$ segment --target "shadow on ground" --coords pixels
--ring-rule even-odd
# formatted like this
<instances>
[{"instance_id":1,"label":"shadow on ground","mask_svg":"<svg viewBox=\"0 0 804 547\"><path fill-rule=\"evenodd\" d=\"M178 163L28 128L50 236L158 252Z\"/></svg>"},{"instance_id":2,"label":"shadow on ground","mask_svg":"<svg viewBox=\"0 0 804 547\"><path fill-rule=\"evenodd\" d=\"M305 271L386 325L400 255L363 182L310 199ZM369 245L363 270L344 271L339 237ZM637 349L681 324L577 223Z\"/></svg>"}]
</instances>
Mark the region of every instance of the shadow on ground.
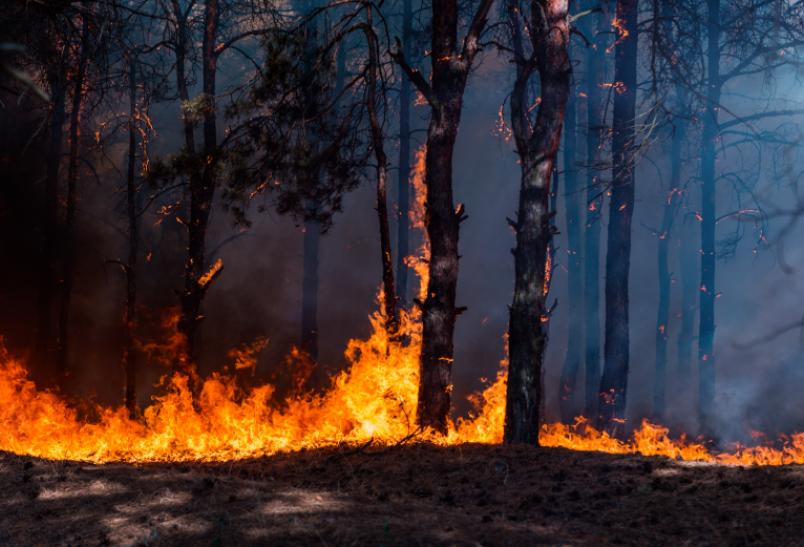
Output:
<instances>
[{"instance_id":1,"label":"shadow on ground","mask_svg":"<svg viewBox=\"0 0 804 547\"><path fill-rule=\"evenodd\" d=\"M442 448L424 444L392 448L330 449L279 455L258 460L212 464L91 465L72 462L54 462L0 453L0 545L530 545L534 544L717 545L804 545L804 467L735 468L675 462L664 459L574 452L568 450L470 445Z\"/></svg>"}]
</instances>

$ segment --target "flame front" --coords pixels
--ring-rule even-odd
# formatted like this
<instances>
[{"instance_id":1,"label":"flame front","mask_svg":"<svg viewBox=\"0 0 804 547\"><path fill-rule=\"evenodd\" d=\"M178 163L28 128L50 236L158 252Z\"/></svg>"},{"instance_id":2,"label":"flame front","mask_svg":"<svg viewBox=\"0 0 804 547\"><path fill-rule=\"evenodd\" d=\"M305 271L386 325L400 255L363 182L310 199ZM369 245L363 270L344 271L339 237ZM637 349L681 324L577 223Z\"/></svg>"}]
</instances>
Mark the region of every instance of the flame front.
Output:
<instances>
[{"instance_id":1,"label":"flame front","mask_svg":"<svg viewBox=\"0 0 804 547\"><path fill-rule=\"evenodd\" d=\"M242 392L233 378L218 373L204 381L195 402L184 377L178 374L165 382L163 395L156 397L137 420L130 418L124 408L96 407L94 420L83 420L75 410L55 393L37 390L22 363L0 351L0 450L37 457L95 462L221 461L260 457L283 451L356 443L393 444L413 436L438 444L499 443L502 439L505 407L506 361L502 362L497 378L486 390L472 398L476 409L471 417L451 422L446 436L418 432L415 421L418 388L421 327L417 310L401 312L402 337L389 339L379 312L369 317L374 331L367 340L351 340L345 352L350 367L333 378L331 386L324 394L293 399L280 405L272 404L273 385L264 385ZM733 465L779 465L804 462L804 434L795 434L780 448L761 447L739 448L729 453L713 454L704 445L671 439L667 428L644 422L629 441L616 440L580 419L574 425L544 424L540 438L545 446L623 454L639 454ZM415 226L424 226L424 151L419 151L412 181L417 196L411 216ZM264 339L231 354L234 370L253 368L253 353L265 343ZM407 261L419 274L421 287L426 286L426 261L429 250L426 240L420 250L421 258Z\"/></svg>"}]
</instances>

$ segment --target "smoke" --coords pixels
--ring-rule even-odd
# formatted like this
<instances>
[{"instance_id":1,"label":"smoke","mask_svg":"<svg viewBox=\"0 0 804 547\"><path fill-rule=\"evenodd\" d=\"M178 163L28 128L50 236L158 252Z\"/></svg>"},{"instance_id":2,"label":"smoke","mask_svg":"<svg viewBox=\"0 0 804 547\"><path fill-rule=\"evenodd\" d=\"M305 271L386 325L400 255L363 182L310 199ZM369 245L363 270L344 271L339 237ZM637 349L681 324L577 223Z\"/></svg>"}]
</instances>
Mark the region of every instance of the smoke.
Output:
<instances>
[{"instance_id":1,"label":"smoke","mask_svg":"<svg viewBox=\"0 0 804 547\"><path fill-rule=\"evenodd\" d=\"M471 78L455 158L455 200L465 203L469 218L461 227L458 304L469 308L458 320L455 344L455 400L458 412L466 411L465 396L481 388L480 377L493 378L502 357L513 283L512 235L504 219L515 214L520 173L512 147L493 133L497 113L510 88L510 66L490 55ZM722 439L745 440L752 430L787 432L802 429L804 373L799 332L793 331L768 343L743 345L800 318L804 286L780 267L774 249L755 252L755 233L749 224L731 259L718 260L717 335L717 430ZM271 377L300 334L302 232L290 218L251 210L252 228L218 249L225 270L206 296L201 337L202 372L211 372L225 363L227 350L264 335L270 340L257 365L257 378ZM118 233L124 219L114 211L120 197L119 176L107 165L99 171L100 183L85 173L81 180L75 306L71 328L79 393L94 393L101 402L120 402L122 376L119 367L122 338L123 277L106 261L124 256L126 240ZM2 276L0 280L0 328L10 348L18 352L30 351L33 342L39 241L42 142L23 150L18 134L31 134L33 123L20 112L5 112L2 119L3 181L0 214ZM381 278L373 183L368 181L345 199L343 211L335 216L333 228L322 239L319 315L321 362L332 372L345 365L343 354L348 338L365 336L370 330L368 320ZM657 143L638 168L631 271L631 370L629 380L629 419L633 424L652 413L657 292L656 234L662 206L661 177L669 177L668 149ZM144 246L153 259L142 262L140 291L143 316L154 321L161 311L177 304L181 286L182 228L148 213L143 218ZM677 243L672 244L673 297L668 332L667 422L675 428L696 431L697 377L679 378L675 345L679 330L680 292ZM545 382L547 419L557 418L558 379L567 342L566 247L563 208L559 195L557 262L550 301L559 301L551 323ZM161 105L152 114L158 130L151 147L154 157L175 151L180 143L177 105ZM238 231L230 215L218 203L209 233L209 250ZM756 192L782 203L794 194L769 171L760 174ZM140 377L141 403L147 402L150 387L165 370L149 363ZM722 173L755 161L749 152L724 154L718 168ZM731 186L719 182L719 211L736 208ZM792 248L785 258L796 273L804 266L804 251ZM695 177L697 162L689 159L690 203L698 199ZM413 112L419 128L426 124L427 108L418 106ZM785 219L771 220L768 236L772 241ZM735 226L725 221L717 228L722 238ZM792 93L790 86L779 85L779 94ZM796 241L802 230L788 234L788 241ZM123 152L119 148L109 152L114 159ZM391 184L391 199L395 201L396 185Z\"/></svg>"}]
</instances>

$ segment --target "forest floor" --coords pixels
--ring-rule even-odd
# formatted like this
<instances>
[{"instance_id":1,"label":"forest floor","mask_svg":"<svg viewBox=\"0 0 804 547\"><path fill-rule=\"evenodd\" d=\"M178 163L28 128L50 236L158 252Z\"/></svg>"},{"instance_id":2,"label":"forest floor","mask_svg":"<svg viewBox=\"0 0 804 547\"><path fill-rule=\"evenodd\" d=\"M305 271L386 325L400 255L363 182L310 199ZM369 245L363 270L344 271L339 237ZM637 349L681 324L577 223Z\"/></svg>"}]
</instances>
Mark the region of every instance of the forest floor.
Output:
<instances>
[{"instance_id":1,"label":"forest floor","mask_svg":"<svg viewBox=\"0 0 804 547\"><path fill-rule=\"evenodd\" d=\"M234 463L204 464L93 465L71 462L52 462L0 453L0 545L425 545L765 545L804 545L804 467L738 468L676 462L665 459L577 452L561 449L469 445L441 448L424 444L389 448L349 448L308 451Z\"/></svg>"}]
</instances>

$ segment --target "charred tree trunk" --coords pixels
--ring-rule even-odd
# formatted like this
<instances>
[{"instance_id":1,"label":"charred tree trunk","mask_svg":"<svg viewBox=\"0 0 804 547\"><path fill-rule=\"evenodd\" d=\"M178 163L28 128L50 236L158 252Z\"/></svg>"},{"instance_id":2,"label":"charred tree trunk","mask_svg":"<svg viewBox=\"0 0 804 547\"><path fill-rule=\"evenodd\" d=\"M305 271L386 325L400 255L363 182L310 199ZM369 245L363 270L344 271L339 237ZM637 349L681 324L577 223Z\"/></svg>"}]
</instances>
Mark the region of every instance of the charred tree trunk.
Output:
<instances>
[{"instance_id":1,"label":"charred tree trunk","mask_svg":"<svg viewBox=\"0 0 804 547\"><path fill-rule=\"evenodd\" d=\"M613 157L612 186L609 214L605 291L604 369L600 389L599 426L622 433L625 418L629 364L629 277L631 250L631 224L634 206L635 129L637 81L638 9L638 0L618 0L616 16L623 26L615 51L615 82L622 86L614 96L613 131L612 153Z\"/></svg>"},{"instance_id":2,"label":"charred tree trunk","mask_svg":"<svg viewBox=\"0 0 804 547\"><path fill-rule=\"evenodd\" d=\"M589 419L596 417L601 374L600 367L601 348L600 325L600 238L602 222L603 192L600 181L601 159L601 149L603 141L605 117L602 94L599 86L605 75L606 58L605 53L607 34L609 30L607 11L605 8L602 14L597 14L597 25L590 25L589 34L595 36L593 47L588 48L586 57L587 75L587 115L586 152L588 164L586 182L586 205L584 239L584 337L585 391L584 414Z\"/></svg>"},{"instance_id":3,"label":"charred tree trunk","mask_svg":"<svg viewBox=\"0 0 804 547\"><path fill-rule=\"evenodd\" d=\"M671 147L671 170L670 185L667 190L661 226L658 234L657 261L659 280L659 296L656 325L653 418L660 421L664 416L666 401L668 331L672 281L669 263L670 244L672 240L674 223L682 200L681 181L681 149L686 138L686 121L682 115L674 117L674 123ZM685 103L682 90L677 90L677 100L679 110Z\"/></svg>"},{"instance_id":4,"label":"charred tree trunk","mask_svg":"<svg viewBox=\"0 0 804 547\"><path fill-rule=\"evenodd\" d=\"M707 0L708 12L707 32L708 36L707 53L707 85L706 108L703 123L701 171L702 184L701 193L701 254L700 309L698 352L699 376L699 422L704 433L710 433L715 393L715 358L714 353L715 317L716 221L716 147L719 130L718 125L718 108L721 93L720 60L720 0Z\"/></svg>"},{"instance_id":5,"label":"charred tree trunk","mask_svg":"<svg viewBox=\"0 0 804 547\"><path fill-rule=\"evenodd\" d=\"M577 151L576 141L577 137L577 103L573 87L571 84L565 118L563 160L564 158L564 199L568 248L567 249L568 283L567 288L569 321L567 346L560 381L559 400L562 420L566 423L570 422L579 414L577 404L577 379L582 359L583 327L583 263L581 241L581 221L582 209L578 179L576 155Z\"/></svg>"},{"instance_id":6,"label":"charred tree trunk","mask_svg":"<svg viewBox=\"0 0 804 547\"><path fill-rule=\"evenodd\" d=\"M192 158L196 152L193 117L186 110L190 99L185 66L189 41L187 25L187 15L182 9L178 0L172 0L173 15L176 19L176 39L175 48L176 70L176 81L179 98L182 104L182 126L186 152ZM197 169L193 166L190 176L190 186L197 184L193 179L198 178Z\"/></svg>"},{"instance_id":7,"label":"charred tree trunk","mask_svg":"<svg viewBox=\"0 0 804 547\"><path fill-rule=\"evenodd\" d=\"M693 343L696 320L696 311L698 303L698 267L699 247L695 242L698 235L696 232L697 222L694 217L688 214L683 219L680 237L679 255L682 297L681 302L681 322L677 342L677 356L678 362L677 373L679 381L679 388L682 393L686 392L690 389L692 377Z\"/></svg>"},{"instance_id":8,"label":"charred tree trunk","mask_svg":"<svg viewBox=\"0 0 804 547\"><path fill-rule=\"evenodd\" d=\"M136 381L138 362L138 355L135 338L137 319L136 309L137 301L137 277L136 272L138 256L139 238L139 231L137 205L136 166L137 132L136 124L137 106L137 86L136 82L137 70L136 56L131 55L129 71L129 98L130 102L129 117L129 133L126 190L126 196L128 227L128 257L125 267L126 290L125 311L125 320L126 338L123 359L123 365L125 382L124 387L124 402L130 416L135 416L137 405Z\"/></svg>"},{"instance_id":9,"label":"charred tree trunk","mask_svg":"<svg viewBox=\"0 0 804 547\"><path fill-rule=\"evenodd\" d=\"M42 364L50 361L53 344L52 335L53 311L53 292L57 266L56 255L56 248L58 217L59 177L63 144L63 128L66 117L66 97L65 68L61 63L47 74L52 102L48 147L46 159L44 227L42 255L43 261L38 293L36 346L37 360Z\"/></svg>"},{"instance_id":10,"label":"charred tree trunk","mask_svg":"<svg viewBox=\"0 0 804 547\"><path fill-rule=\"evenodd\" d=\"M512 223L516 233L514 298L510 309L509 330L509 369L507 387L504 438L505 443L538 444L541 394L541 378L549 317L546 300L548 286L547 257L552 236L550 205L550 186L560 141L566 105L570 91L571 67L568 52L569 39L568 0L542 0L531 2L531 39L540 80L541 101L533 131L528 116L528 81L533 69L524 53L517 5L509 3L509 18L512 22L517 77L511 99L512 124L521 166L521 182L517 220Z\"/></svg>"},{"instance_id":11,"label":"charred tree trunk","mask_svg":"<svg viewBox=\"0 0 804 547\"><path fill-rule=\"evenodd\" d=\"M84 95L84 84L89 58L89 22L85 15L82 23L81 46L73 84L73 92L70 117L66 210L63 240L63 253L61 279L61 296L59 320L57 374L62 379L66 379L69 372L69 327L74 274L74 261L73 236L77 203L78 166L80 149L81 117Z\"/></svg>"},{"instance_id":12,"label":"charred tree trunk","mask_svg":"<svg viewBox=\"0 0 804 547\"><path fill-rule=\"evenodd\" d=\"M377 75L379 68L379 54L377 41L371 24L371 8L367 8L367 23L362 27L366 36L368 48L368 64L366 80L367 90L367 107L371 130L372 146L377 163L377 208L380 237L380 248L382 272L383 304L386 330L391 337L395 336L398 331L397 296L394 286L394 276L387 202L387 158L384 147L384 137L377 112Z\"/></svg>"},{"instance_id":13,"label":"charred tree trunk","mask_svg":"<svg viewBox=\"0 0 804 547\"><path fill-rule=\"evenodd\" d=\"M403 76L400 83L399 142L398 177L397 181L398 195L397 224L396 290L398 305L404 307L407 303L408 277L408 267L405 262L405 258L409 255L409 236L410 174L411 168L410 152L411 132L410 127L411 85L409 80ZM412 0L403 0L402 40L403 48L403 54L407 60L411 58L412 22Z\"/></svg>"},{"instance_id":14,"label":"charred tree trunk","mask_svg":"<svg viewBox=\"0 0 804 547\"><path fill-rule=\"evenodd\" d=\"M318 362L318 324L317 320L319 279L318 275L321 229L320 223L315 219L315 214L311 213L305 221L303 237L303 273L301 329L300 348L307 353L313 362Z\"/></svg>"},{"instance_id":15,"label":"charred tree trunk","mask_svg":"<svg viewBox=\"0 0 804 547\"><path fill-rule=\"evenodd\" d=\"M216 39L219 13L217 0L206 0L204 8L204 32L202 46L202 88L204 101L203 112L203 152L201 172L200 176L190 177L190 219L188 227L188 253L185 265L184 289L181 300L181 314L178 325L179 331L185 336L188 361L185 370L193 375L197 366L197 335L199 323L202 318L200 310L203 299L215 275L220 274L220 268L207 271L205 246L209 217L211 211L217 176L218 149L217 144L216 80L217 64Z\"/></svg>"},{"instance_id":16,"label":"charred tree trunk","mask_svg":"<svg viewBox=\"0 0 804 547\"><path fill-rule=\"evenodd\" d=\"M431 255L428 270L429 277L426 300L422 303L423 336L422 343L418 416L420 424L445 433L450 405L450 396L453 359L453 334L458 311L455 306L459 260L458 251L459 214L454 207L452 195L452 170L453 152L460 115L460 103L443 109L430 122L425 160L425 182L427 189L426 216L426 228L431 247Z\"/></svg>"},{"instance_id":17,"label":"charred tree trunk","mask_svg":"<svg viewBox=\"0 0 804 547\"><path fill-rule=\"evenodd\" d=\"M411 68L402 52L396 51L393 56L430 104L431 115L427 136L427 149L425 159L425 184L427 189L426 212L426 229L431 248L428 275L427 298L421 304L423 325L417 417L420 425L443 433L447 431L452 376L454 327L459 310L455 305L458 271L458 245L459 223L463 217L463 206L454 207L452 192L452 166L454 146L460 122L464 90L473 61L479 49L479 37L486 25L488 13L494 0L482 0L471 22L461 50L457 49L457 32L459 17L458 2L453 0L432 3L432 26L431 83L427 82L418 71Z\"/></svg>"}]
</instances>

